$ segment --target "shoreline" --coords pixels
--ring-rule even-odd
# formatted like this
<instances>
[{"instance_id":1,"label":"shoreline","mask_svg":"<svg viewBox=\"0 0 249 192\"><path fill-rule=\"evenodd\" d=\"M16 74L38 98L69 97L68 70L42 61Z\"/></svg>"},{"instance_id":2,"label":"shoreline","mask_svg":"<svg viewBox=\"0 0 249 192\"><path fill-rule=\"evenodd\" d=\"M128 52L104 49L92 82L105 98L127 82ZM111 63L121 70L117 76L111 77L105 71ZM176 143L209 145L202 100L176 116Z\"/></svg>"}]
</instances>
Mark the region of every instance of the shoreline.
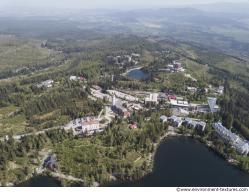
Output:
<instances>
[{"instance_id":1,"label":"shoreline","mask_svg":"<svg viewBox=\"0 0 249 192\"><path fill-rule=\"evenodd\" d=\"M197 141L203 144L210 149L217 155L219 156L230 165L231 165L248 174L249 174L249 172L248 172L244 170L239 167L239 161L238 161L235 159L230 158L226 158L216 150L215 146L214 146L212 141L204 141L199 137L195 138L194 136L193 138L191 134L182 134L174 132L167 132L160 138L159 142L155 143L154 142L155 151L152 153L150 153L148 159L150 163L152 163L154 162L154 158L157 150L161 143L162 142L166 139L170 137L181 137L192 138L192 139Z\"/></svg>"},{"instance_id":2,"label":"shoreline","mask_svg":"<svg viewBox=\"0 0 249 192\"><path fill-rule=\"evenodd\" d=\"M130 72L134 70L138 70L143 68L145 66L140 66L133 68L129 69L125 72L120 75L125 76Z\"/></svg>"},{"instance_id":3,"label":"shoreline","mask_svg":"<svg viewBox=\"0 0 249 192\"><path fill-rule=\"evenodd\" d=\"M151 168L145 175L138 179L135 180L139 180L145 177L151 173L153 172L153 168L154 158L157 151L161 143L166 139L170 137L182 137L191 138L203 144L210 149L217 155L219 156L224 160L231 166L235 167L240 170L248 174L248 172L240 168L239 165L238 161L234 159L228 159L223 156L215 149L215 147L212 142L208 141L204 141L199 137L194 137L190 134L184 134L178 133L174 131L167 131L164 135L160 137L159 141L155 143L153 143L154 147L154 151L151 153L149 153L147 158L146 161L150 164ZM45 173L34 175L35 174L30 174L23 182L16 184L18 185L29 180L30 179L37 176L48 176L58 180L58 181L62 182L63 180L64 179L60 177L56 177L53 173L45 172ZM98 186L108 186L109 184L113 184L112 183L111 181L106 184L100 185ZM118 180L114 180L121 183L126 181ZM13 186L17 186L15 185L13 184Z\"/></svg>"}]
</instances>

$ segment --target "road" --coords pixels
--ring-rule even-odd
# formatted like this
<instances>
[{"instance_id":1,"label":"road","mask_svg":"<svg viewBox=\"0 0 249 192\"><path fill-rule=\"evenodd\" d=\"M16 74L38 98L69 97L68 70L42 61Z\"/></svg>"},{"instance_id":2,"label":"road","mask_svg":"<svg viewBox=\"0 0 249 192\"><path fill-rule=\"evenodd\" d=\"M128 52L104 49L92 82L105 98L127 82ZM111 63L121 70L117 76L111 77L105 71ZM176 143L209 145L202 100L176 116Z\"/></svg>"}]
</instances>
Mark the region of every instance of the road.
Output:
<instances>
[{"instance_id":1,"label":"road","mask_svg":"<svg viewBox=\"0 0 249 192\"><path fill-rule=\"evenodd\" d=\"M45 134L46 131L49 131L59 129L70 129L70 128L63 126L57 126L55 127L44 129L40 131L34 132L36 133L30 132L32 133L27 133L19 135L15 135L14 134L13 139L18 140L19 140L23 137L32 135L36 135ZM111 111L110 107L106 106L106 112L104 116L102 117L108 120L108 123L104 124L104 128L105 127L111 122L113 117L114 117ZM99 114L98 117L99 118L101 117L104 111L104 109L102 109ZM5 137L2 137L1 139L0 137L0 141L4 141L5 139Z\"/></svg>"},{"instance_id":2,"label":"road","mask_svg":"<svg viewBox=\"0 0 249 192\"><path fill-rule=\"evenodd\" d=\"M84 182L85 181L79 178L74 177L70 175L66 175L58 172L51 172L51 175L54 177L60 178L72 181L80 182Z\"/></svg>"},{"instance_id":3,"label":"road","mask_svg":"<svg viewBox=\"0 0 249 192\"><path fill-rule=\"evenodd\" d=\"M18 140L19 140L23 137L33 135L38 135L43 134L47 131L49 131L62 128L64 127L58 126L56 127L55 127L44 129L40 131L34 133L32 132L33 133L28 133L19 135L15 135L14 134L13 139ZM0 137L0 141L4 141L5 139L3 136L1 139Z\"/></svg>"}]
</instances>

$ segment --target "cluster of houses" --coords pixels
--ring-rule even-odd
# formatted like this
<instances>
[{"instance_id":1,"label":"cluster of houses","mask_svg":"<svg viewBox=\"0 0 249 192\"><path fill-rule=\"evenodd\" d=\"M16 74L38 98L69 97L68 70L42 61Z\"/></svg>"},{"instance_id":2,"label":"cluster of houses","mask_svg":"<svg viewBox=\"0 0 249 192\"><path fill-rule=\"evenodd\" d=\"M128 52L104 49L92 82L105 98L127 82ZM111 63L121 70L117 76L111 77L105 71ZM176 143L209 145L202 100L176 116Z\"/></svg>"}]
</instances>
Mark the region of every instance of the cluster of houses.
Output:
<instances>
[{"instance_id":1,"label":"cluster of houses","mask_svg":"<svg viewBox=\"0 0 249 192\"><path fill-rule=\"evenodd\" d=\"M232 145L236 150L238 152L243 155L247 155L249 152L249 145L248 141L244 140L237 135L233 133L225 127L221 124L223 123L218 122L213 124L213 127L218 135L220 137L226 142Z\"/></svg>"},{"instance_id":2,"label":"cluster of houses","mask_svg":"<svg viewBox=\"0 0 249 192\"><path fill-rule=\"evenodd\" d=\"M167 69L166 70L173 73L178 72L183 72L186 70L182 67L182 63L178 61L173 61L173 63L172 64L168 64L167 67Z\"/></svg>"},{"instance_id":3,"label":"cluster of houses","mask_svg":"<svg viewBox=\"0 0 249 192\"><path fill-rule=\"evenodd\" d=\"M139 98L116 90L109 90L105 91L108 93L103 93L101 88L97 87L92 87L91 89L91 93L93 97L111 102L111 108L113 112L121 117L126 118L128 118L133 111L137 111L143 109L143 107L139 101Z\"/></svg>"},{"instance_id":4,"label":"cluster of houses","mask_svg":"<svg viewBox=\"0 0 249 192\"><path fill-rule=\"evenodd\" d=\"M208 89L213 93L217 95L223 95L224 93L224 86L221 85L217 87L213 87L212 85L209 85Z\"/></svg>"},{"instance_id":5,"label":"cluster of houses","mask_svg":"<svg viewBox=\"0 0 249 192\"><path fill-rule=\"evenodd\" d=\"M69 122L64 128L65 129L72 129L75 136L76 135L92 135L94 133L98 133L103 131L103 128L101 128L100 123L100 122L99 118L95 117L92 117L88 116L90 117L85 117L76 119Z\"/></svg>"},{"instance_id":6,"label":"cluster of houses","mask_svg":"<svg viewBox=\"0 0 249 192\"><path fill-rule=\"evenodd\" d=\"M206 124L205 122L200 120L189 118L182 118L174 115L170 117L164 116L164 115L160 117L160 121L164 123L167 122L169 122L172 126L177 128L183 125L183 126L196 129L196 130L203 131L205 130Z\"/></svg>"},{"instance_id":7,"label":"cluster of houses","mask_svg":"<svg viewBox=\"0 0 249 192\"><path fill-rule=\"evenodd\" d=\"M71 81L85 81L86 79L84 77L80 76L70 76L69 79Z\"/></svg>"},{"instance_id":8,"label":"cluster of houses","mask_svg":"<svg viewBox=\"0 0 249 192\"><path fill-rule=\"evenodd\" d=\"M118 65L121 66L128 66L137 65L139 61L140 57L140 54L134 53L133 53L129 55L128 54L126 55L110 56L107 57L107 63L112 64Z\"/></svg>"},{"instance_id":9,"label":"cluster of houses","mask_svg":"<svg viewBox=\"0 0 249 192\"><path fill-rule=\"evenodd\" d=\"M207 100L207 104L201 104L189 103L189 102L184 100L184 99L179 97L169 96L169 104L174 108L180 108L187 111L194 113L196 112L203 113L214 113L218 111L219 110L219 106L216 104L217 100L215 97L208 97Z\"/></svg>"},{"instance_id":10,"label":"cluster of houses","mask_svg":"<svg viewBox=\"0 0 249 192\"><path fill-rule=\"evenodd\" d=\"M175 95L169 92L165 93L166 92L151 92L135 93L135 95L140 94L142 98L144 96L144 101L141 97L131 95L126 93L115 90L107 90L106 93L103 93L102 89L98 87L94 88L91 88L91 93L95 98L104 99L112 103L112 107L113 112L124 118L128 118L133 111L138 111L144 109L145 105L149 103L150 104L152 103L157 105L161 101L166 102L171 106L172 110L176 112L172 114L182 116L187 116L191 113L216 113L219 109L218 105L216 104L217 100L215 97L207 97L207 104L200 104L190 103L182 97L175 96Z\"/></svg>"},{"instance_id":11,"label":"cluster of houses","mask_svg":"<svg viewBox=\"0 0 249 192\"><path fill-rule=\"evenodd\" d=\"M52 79L50 79L45 81L44 81L36 85L38 89L39 88L49 88L53 86L54 82Z\"/></svg>"},{"instance_id":12,"label":"cluster of houses","mask_svg":"<svg viewBox=\"0 0 249 192\"><path fill-rule=\"evenodd\" d=\"M221 86L214 88L210 85L209 87L204 89L205 94L206 93L210 92L209 91L215 95L223 95L224 91L224 86ZM201 89L199 89L196 87L187 87L187 92L191 93L195 93L199 91L201 91Z\"/></svg>"}]
</instances>

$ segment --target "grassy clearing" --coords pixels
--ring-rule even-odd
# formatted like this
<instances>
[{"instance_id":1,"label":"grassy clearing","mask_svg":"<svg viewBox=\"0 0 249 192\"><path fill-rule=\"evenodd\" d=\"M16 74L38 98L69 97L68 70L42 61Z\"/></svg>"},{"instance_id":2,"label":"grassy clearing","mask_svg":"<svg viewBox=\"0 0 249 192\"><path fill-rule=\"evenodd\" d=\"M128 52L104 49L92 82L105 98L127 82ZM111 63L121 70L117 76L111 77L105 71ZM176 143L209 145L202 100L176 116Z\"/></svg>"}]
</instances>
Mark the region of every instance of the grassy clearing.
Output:
<instances>
[{"instance_id":1,"label":"grassy clearing","mask_svg":"<svg viewBox=\"0 0 249 192\"><path fill-rule=\"evenodd\" d=\"M0 119L4 118L9 115L13 112L17 111L18 109L18 107L13 106L10 106L6 107L0 108Z\"/></svg>"},{"instance_id":2,"label":"grassy clearing","mask_svg":"<svg viewBox=\"0 0 249 192\"><path fill-rule=\"evenodd\" d=\"M60 110L56 110L54 111L40 115L35 115L34 114L33 119L38 120L47 120L53 118L59 111Z\"/></svg>"},{"instance_id":3,"label":"grassy clearing","mask_svg":"<svg viewBox=\"0 0 249 192\"><path fill-rule=\"evenodd\" d=\"M230 72L230 73L235 74L243 75L248 76L249 66L249 65L245 63L241 63L243 62L236 60L238 59L230 58L225 58L224 61L217 63L216 66L221 69L223 69Z\"/></svg>"},{"instance_id":4,"label":"grassy clearing","mask_svg":"<svg viewBox=\"0 0 249 192\"><path fill-rule=\"evenodd\" d=\"M19 67L27 67L31 65L34 66L38 65L43 64L49 61L51 57L55 56L55 52L52 51L46 48L42 48L41 45L42 42L38 40L31 40L27 41L16 39L15 37L11 36L4 36L0 37L0 68L1 70L10 69L15 69Z\"/></svg>"},{"instance_id":5,"label":"grassy clearing","mask_svg":"<svg viewBox=\"0 0 249 192\"><path fill-rule=\"evenodd\" d=\"M27 124L26 123L26 119L24 114L20 114L12 117L8 117L1 119L0 120L0 136L3 136L10 133L16 134L20 134L25 132Z\"/></svg>"}]
</instances>

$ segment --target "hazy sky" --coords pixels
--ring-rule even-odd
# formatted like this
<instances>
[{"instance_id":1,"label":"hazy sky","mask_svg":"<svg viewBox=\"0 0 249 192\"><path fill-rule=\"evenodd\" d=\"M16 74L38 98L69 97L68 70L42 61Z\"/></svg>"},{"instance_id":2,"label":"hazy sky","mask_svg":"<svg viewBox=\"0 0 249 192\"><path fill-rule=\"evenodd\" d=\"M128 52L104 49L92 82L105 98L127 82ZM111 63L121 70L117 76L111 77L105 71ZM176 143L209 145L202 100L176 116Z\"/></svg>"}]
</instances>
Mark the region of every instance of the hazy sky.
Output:
<instances>
[{"instance_id":1,"label":"hazy sky","mask_svg":"<svg viewBox=\"0 0 249 192\"><path fill-rule=\"evenodd\" d=\"M110 8L108 9L117 8L140 8L161 7L172 6L176 5L197 4L207 3L222 2L249 2L249 0L0 0L0 6L3 10L4 8L8 9L13 7L42 8L78 8L83 9L106 8Z\"/></svg>"}]
</instances>

